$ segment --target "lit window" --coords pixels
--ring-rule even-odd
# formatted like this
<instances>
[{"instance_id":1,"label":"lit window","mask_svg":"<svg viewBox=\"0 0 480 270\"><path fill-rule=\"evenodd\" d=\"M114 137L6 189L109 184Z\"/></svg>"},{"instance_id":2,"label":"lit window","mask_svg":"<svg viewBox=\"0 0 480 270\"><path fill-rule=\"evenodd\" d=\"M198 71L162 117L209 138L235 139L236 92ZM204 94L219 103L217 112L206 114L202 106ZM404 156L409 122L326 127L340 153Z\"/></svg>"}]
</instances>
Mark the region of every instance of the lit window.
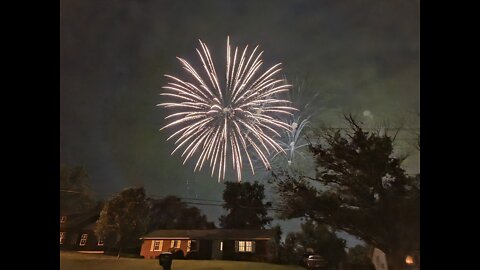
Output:
<instances>
[{"instance_id":1,"label":"lit window","mask_svg":"<svg viewBox=\"0 0 480 270\"><path fill-rule=\"evenodd\" d=\"M238 245L238 252L254 252L253 243L253 241L237 241Z\"/></svg>"},{"instance_id":2,"label":"lit window","mask_svg":"<svg viewBox=\"0 0 480 270\"><path fill-rule=\"evenodd\" d=\"M190 242L190 250L193 251L198 251L198 244L197 240L193 240L191 241Z\"/></svg>"},{"instance_id":3,"label":"lit window","mask_svg":"<svg viewBox=\"0 0 480 270\"><path fill-rule=\"evenodd\" d=\"M154 240L153 249L153 251L161 251L163 241L161 240Z\"/></svg>"},{"instance_id":4,"label":"lit window","mask_svg":"<svg viewBox=\"0 0 480 270\"><path fill-rule=\"evenodd\" d=\"M66 223L67 220L67 216L61 216L60 221L60 223Z\"/></svg>"},{"instance_id":5,"label":"lit window","mask_svg":"<svg viewBox=\"0 0 480 270\"><path fill-rule=\"evenodd\" d=\"M239 241L238 247L238 251L241 252L245 252L245 241Z\"/></svg>"},{"instance_id":6,"label":"lit window","mask_svg":"<svg viewBox=\"0 0 480 270\"><path fill-rule=\"evenodd\" d=\"M223 241L221 241L220 244L220 251L223 251Z\"/></svg>"},{"instance_id":7,"label":"lit window","mask_svg":"<svg viewBox=\"0 0 480 270\"><path fill-rule=\"evenodd\" d=\"M188 242L190 243L189 244L188 251L198 251L198 244L197 240L192 240Z\"/></svg>"},{"instance_id":8,"label":"lit window","mask_svg":"<svg viewBox=\"0 0 480 270\"><path fill-rule=\"evenodd\" d=\"M81 238L80 243L79 245L81 246L85 246L87 240L88 234L82 234Z\"/></svg>"},{"instance_id":9,"label":"lit window","mask_svg":"<svg viewBox=\"0 0 480 270\"><path fill-rule=\"evenodd\" d=\"M63 244L66 236L66 233L64 232L60 232L60 244Z\"/></svg>"},{"instance_id":10,"label":"lit window","mask_svg":"<svg viewBox=\"0 0 480 270\"><path fill-rule=\"evenodd\" d=\"M171 248L180 248L181 242L181 240L172 240L171 243Z\"/></svg>"},{"instance_id":11,"label":"lit window","mask_svg":"<svg viewBox=\"0 0 480 270\"><path fill-rule=\"evenodd\" d=\"M98 246L104 246L104 243L102 239L99 239L97 243Z\"/></svg>"},{"instance_id":12,"label":"lit window","mask_svg":"<svg viewBox=\"0 0 480 270\"><path fill-rule=\"evenodd\" d=\"M250 241L246 241L245 244L245 252L252 252L252 242Z\"/></svg>"}]
</instances>

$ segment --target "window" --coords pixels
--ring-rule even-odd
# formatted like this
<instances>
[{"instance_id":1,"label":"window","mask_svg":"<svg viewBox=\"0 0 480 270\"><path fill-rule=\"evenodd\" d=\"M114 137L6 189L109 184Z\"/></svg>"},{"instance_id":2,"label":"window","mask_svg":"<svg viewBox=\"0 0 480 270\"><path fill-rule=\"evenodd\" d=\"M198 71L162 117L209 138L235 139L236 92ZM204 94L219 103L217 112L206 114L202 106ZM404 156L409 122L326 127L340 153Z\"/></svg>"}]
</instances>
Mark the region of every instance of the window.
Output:
<instances>
[{"instance_id":1,"label":"window","mask_svg":"<svg viewBox=\"0 0 480 270\"><path fill-rule=\"evenodd\" d=\"M82 234L81 238L80 243L79 245L81 246L85 246L87 240L88 234Z\"/></svg>"},{"instance_id":2,"label":"window","mask_svg":"<svg viewBox=\"0 0 480 270\"><path fill-rule=\"evenodd\" d=\"M181 240L171 240L171 248L180 248L181 242Z\"/></svg>"},{"instance_id":3,"label":"window","mask_svg":"<svg viewBox=\"0 0 480 270\"><path fill-rule=\"evenodd\" d=\"M152 240L151 243L150 251L162 251L163 244L163 240Z\"/></svg>"},{"instance_id":4,"label":"window","mask_svg":"<svg viewBox=\"0 0 480 270\"><path fill-rule=\"evenodd\" d=\"M245 252L245 241L239 241L238 250L240 252Z\"/></svg>"},{"instance_id":5,"label":"window","mask_svg":"<svg viewBox=\"0 0 480 270\"><path fill-rule=\"evenodd\" d=\"M163 242L162 240L154 240L153 245L153 251L160 251L162 250L162 246Z\"/></svg>"},{"instance_id":6,"label":"window","mask_svg":"<svg viewBox=\"0 0 480 270\"><path fill-rule=\"evenodd\" d=\"M67 216L61 216L60 221L60 223L66 223L67 220Z\"/></svg>"},{"instance_id":7,"label":"window","mask_svg":"<svg viewBox=\"0 0 480 270\"><path fill-rule=\"evenodd\" d=\"M63 244L65 240L66 236L66 233L64 232L60 232L60 244Z\"/></svg>"},{"instance_id":8,"label":"window","mask_svg":"<svg viewBox=\"0 0 480 270\"><path fill-rule=\"evenodd\" d=\"M102 239L99 239L97 243L98 246L104 246L104 243Z\"/></svg>"},{"instance_id":9,"label":"window","mask_svg":"<svg viewBox=\"0 0 480 270\"><path fill-rule=\"evenodd\" d=\"M252 241L236 241L236 251L239 252L254 252L254 242Z\"/></svg>"},{"instance_id":10,"label":"window","mask_svg":"<svg viewBox=\"0 0 480 270\"><path fill-rule=\"evenodd\" d=\"M188 243L187 252L192 251L194 252L198 251L198 244L197 240L189 240Z\"/></svg>"},{"instance_id":11,"label":"window","mask_svg":"<svg viewBox=\"0 0 480 270\"><path fill-rule=\"evenodd\" d=\"M245 244L245 252L250 252L254 251L252 249L252 242L250 241L246 241Z\"/></svg>"},{"instance_id":12,"label":"window","mask_svg":"<svg viewBox=\"0 0 480 270\"><path fill-rule=\"evenodd\" d=\"M220 251L223 251L223 241L221 241L220 244Z\"/></svg>"}]
</instances>

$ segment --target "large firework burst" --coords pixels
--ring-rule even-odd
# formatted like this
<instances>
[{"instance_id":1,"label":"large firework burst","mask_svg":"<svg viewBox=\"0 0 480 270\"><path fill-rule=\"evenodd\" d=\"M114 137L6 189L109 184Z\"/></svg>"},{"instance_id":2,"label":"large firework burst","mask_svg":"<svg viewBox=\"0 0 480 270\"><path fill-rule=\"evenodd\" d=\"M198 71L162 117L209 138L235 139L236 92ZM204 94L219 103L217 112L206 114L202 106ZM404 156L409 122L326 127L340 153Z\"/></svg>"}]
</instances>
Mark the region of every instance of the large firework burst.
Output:
<instances>
[{"instance_id":1,"label":"large firework burst","mask_svg":"<svg viewBox=\"0 0 480 270\"><path fill-rule=\"evenodd\" d=\"M174 153L184 147L181 157L185 156L184 163L198 151L199 155L194 170L201 170L206 161L212 169L211 176L217 171L218 175L218 181L225 178L227 160L231 160L233 168L237 173L237 180L241 182L241 174L245 156L250 165L251 171L255 173L252 161L254 156L258 157L266 168L270 168L269 158L272 153L284 152L282 146L275 140L274 135L280 137L278 130L291 130L291 126L281 118L290 115L295 110L289 101L278 97L280 93L288 91L291 86L282 79L274 78L281 69L280 64L276 64L263 73L258 73L263 62L260 58L264 51L257 53L258 46L249 54L247 45L240 56L237 46L232 56L232 50L227 36L227 49L225 81L221 83L218 76L210 53L205 43L199 40L201 47L197 52L203 64L203 69L207 76L203 78L186 60L178 57L184 68L193 78L189 81L165 74L171 81L164 88L167 92L160 94L173 98L173 102L163 103L156 105L176 109L165 118L172 121L160 129L177 126L177 130L166 140L176 137Z\"/></svg>"}]
</instances>

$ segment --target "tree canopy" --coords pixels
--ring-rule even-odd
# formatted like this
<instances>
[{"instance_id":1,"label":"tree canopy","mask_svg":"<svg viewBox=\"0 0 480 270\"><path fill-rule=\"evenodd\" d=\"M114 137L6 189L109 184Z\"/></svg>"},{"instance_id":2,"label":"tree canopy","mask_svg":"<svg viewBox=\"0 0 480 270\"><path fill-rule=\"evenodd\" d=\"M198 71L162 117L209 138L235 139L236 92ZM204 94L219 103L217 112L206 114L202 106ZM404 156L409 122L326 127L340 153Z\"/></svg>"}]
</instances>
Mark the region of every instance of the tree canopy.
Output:
<instances>
[{"instance_id":1,"label":"tree canopy","mask_svg":"<svg viewBox=\"0 0 480 270\"><path fill-rule=\"evenodd\" d=\"M372 264L371 257L371 247L362 245L356 245L355 247L349 248L346 262L350 265L354 267L360 268L361 267L369 266Z\"/></svg>"},{"instance_id":2,"label":"tree canopy","mask_svg":"<svg viewBox=\"0 0 480 270\"><path fill-rule=\"evenodd\" d=\"M163 229L211 229L215 228L215 224L208 221L206 215L202 214L200 210L196 207L190 207L178 197L174 196L169 196L162 199L150 199L150 219L148 231Z\"/></svg>"},{"instance_id":3,"label":"tree canopy","mask_svg":"<svg viewBox=\"0 0 480 270\"><path fill-rule=\"evenodd\" d=\"M419 221L420 175L409 176L401 166L403 158L394 156L394 136L372 132L366 132L352 116L345 116L349 126L347 130L327 131L319 135L316 142L310 141L310 150L314 156L316 165L316 177L309 177L284 171L272 173L281 198L282 217L286 218L307 217L319 223L327 224L336 229L345 231L360 238L369 244L382 250L387 254L389 269L395 270L402 268L406 255L419 249L420 234Z\"/></svg>"},{"instance_id":4,"label":"tree canopy","mask_svg":"<svg viewBox=\"0 0 480 270\"><path fill-rule=\"evenodd\" d=\"M72 167L65 164L60 164L60 211L63 213L68 213L81 212L89 210L96 205L89 185L89 176L85 168L81 166L74 166Z\"/></svg>"},{"instance_id":5,"label":"tree canopy","mask_svg":"<svg viewBox=\"0 0 480 270\"><path fill-rule=\"evenodd\" d=\"M287 235L283 248L282 256L289 260L286 262L294 263L298 262L302 255L310 250L317 254L321 255L327 262L329 266L337 266L340 261L345 257L345 240L338 237L332 229L325 225L316 222L312 220L308 220L301 225L301 232L292 232Z\"/></svg>"},{"instance_id":6,"label":"tree canopy","mask_svg":"<svg viewBox=\"0 0 480 270\"><path fill-rule=\"evenodd\" d=\"M128 188L115 195L108 201L105 204L96 223L95 234L104 241L107 246L115 247L119 249L119 257L123 248L138 246L140 242L139 238L147 231L149 210L144 188Z\"/></svg>"},{"instance_id":7,"label":"tree canopy","mask_svg":"<svg viewBox=\"0 0 480 270\"><path fill-rule=\"evenodd\" d=\"M252 184L249 182L225 182L226 187L223 194L224 203L223 208L227 210L227 214L220 217L220 227L228 229L262 229L272 221L272 218L268 216L268 208L272 206L270 202L263 202L265 195L264 193L265 187L256 181Z\"/></svg>"}]
</instances>

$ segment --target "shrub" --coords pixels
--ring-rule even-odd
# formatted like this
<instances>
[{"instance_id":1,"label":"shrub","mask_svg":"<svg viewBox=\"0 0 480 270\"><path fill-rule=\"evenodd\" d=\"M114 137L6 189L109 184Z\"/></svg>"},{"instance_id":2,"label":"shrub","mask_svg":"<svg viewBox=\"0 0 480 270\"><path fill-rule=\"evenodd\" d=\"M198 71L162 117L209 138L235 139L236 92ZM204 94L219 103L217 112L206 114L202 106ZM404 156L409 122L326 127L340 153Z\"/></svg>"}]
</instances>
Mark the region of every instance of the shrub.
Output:
<instances>
[{"instance_id":1,"label":"shrub","mask_svg":"<svg viewBox=\"0 0 480 270\"><path fill-rule=\"evenodd\" d=\"M169 251L170 252L173 254L173 259L185 259L184 253L182 249L178 248L170 248Z\"/></svg>"}]
</instances>

